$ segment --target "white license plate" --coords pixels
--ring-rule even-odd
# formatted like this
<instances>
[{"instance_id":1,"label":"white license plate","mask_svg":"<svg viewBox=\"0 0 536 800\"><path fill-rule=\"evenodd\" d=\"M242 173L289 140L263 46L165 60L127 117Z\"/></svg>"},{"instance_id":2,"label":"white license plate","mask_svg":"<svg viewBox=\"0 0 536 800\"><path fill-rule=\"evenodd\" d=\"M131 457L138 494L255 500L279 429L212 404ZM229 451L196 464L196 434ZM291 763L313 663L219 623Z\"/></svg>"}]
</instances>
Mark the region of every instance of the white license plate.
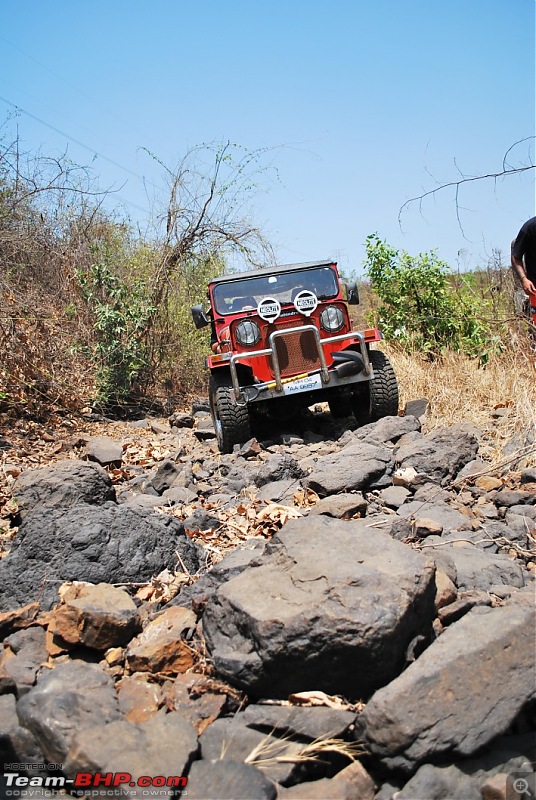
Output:
<instances>
[{"instance_id":1,"label":"white license plate","mask_svg":"<svg viewBox=\"0 0 536 800\"><path fill-rule=\"evenodd\" d=\"M289 395L314 390L321 388L321 378L320 374L316 374L299 379L283 385L283 390L285 395Z\"/></svg>"}]
</instances>

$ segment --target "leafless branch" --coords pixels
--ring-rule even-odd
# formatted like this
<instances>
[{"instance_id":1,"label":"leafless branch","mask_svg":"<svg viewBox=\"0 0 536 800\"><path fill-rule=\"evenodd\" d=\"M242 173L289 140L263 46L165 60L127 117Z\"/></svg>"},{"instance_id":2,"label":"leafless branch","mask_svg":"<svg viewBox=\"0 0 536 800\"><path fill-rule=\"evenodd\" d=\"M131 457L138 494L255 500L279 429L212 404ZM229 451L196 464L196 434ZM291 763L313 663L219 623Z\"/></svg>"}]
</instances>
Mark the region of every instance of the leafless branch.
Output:
<instances>
[{"instance_id":1,"label":"leafless branch","mask_svg":"<svg viewBox=\"0 0 536 800\"><path fill-rule=\"evenodd\" d=\"M536 168L536 164L532 162L515 167L509 166L507 160L509 155L515 147L524 142L535 140L534 135L519 140L510 146L503 157L501 170L484 174L466 176L460 169L455 159L454 161L455 167L461 177L459 179L443 183L435 187L405 201L399 210L398 215L399 226L402 227L402 216L414 203L418 203L419 211L422 215L423 202L428 198L434 197L439 193L449 189L454 189L454 195L457 221L461 231L464 233L460 215L460 191L466 184L492 179L496 182L499 178L503 178L515 174L519 174Z\"/></svg>"}]
</instances>

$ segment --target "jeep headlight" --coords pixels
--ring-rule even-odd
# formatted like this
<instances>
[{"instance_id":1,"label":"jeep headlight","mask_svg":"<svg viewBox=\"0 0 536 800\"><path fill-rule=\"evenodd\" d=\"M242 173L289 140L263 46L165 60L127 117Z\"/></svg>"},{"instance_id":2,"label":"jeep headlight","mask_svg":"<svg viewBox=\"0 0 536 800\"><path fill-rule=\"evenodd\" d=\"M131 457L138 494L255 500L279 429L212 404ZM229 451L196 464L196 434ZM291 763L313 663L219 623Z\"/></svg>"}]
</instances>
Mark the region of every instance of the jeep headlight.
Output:
<instances>
[{"instance_id":1,"label":"jeep headlight","mask_svg":"<svg viewBox=\"0 0 536 800\"><path fill-rule=\"evenodd\" d=\"M253 346L259 342L261 335L260 329L257 323L249 319L247 320L243 320L235 327L234 332L237 342L243 347L249 347Z\"/></svg>"},{"instance_id":2,"label":"jeep headlight","mask_svg":"<svg viewBox=\"0 0 536 800\"><path fill-rule=\"evenodd\" d=\"M342 310L336 306L328 306L321 311L320 318L320 324L325 331L332 333L339 331L344 325L345 319Z\"/></svg>"}]
</instances>

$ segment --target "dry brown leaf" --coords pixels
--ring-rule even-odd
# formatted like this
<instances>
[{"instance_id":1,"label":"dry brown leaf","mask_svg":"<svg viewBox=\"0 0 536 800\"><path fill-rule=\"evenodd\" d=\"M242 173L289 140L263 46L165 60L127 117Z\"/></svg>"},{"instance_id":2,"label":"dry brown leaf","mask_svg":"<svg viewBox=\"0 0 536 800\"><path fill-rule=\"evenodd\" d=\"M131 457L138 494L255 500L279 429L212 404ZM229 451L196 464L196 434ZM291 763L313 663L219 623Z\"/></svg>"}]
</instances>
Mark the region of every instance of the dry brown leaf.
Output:
<instances>
[{"instance_id":1,"label":"dry brown leaf","mask_svg":"<svg viewBox=\"0 0 536 800\"><path fill-rule=\"evenodd\" d=\"M305 508L313 506L318 503L320 498L316 492L310 488L302 488L296 491L293 496L293 499L296 506Z\"/></svg>"},{"instance_id":2,"label":"dry brown leaf","mask_svg":"<svg viewBox=\"0 0 536 800\"><path fill-rule=\"evenodd\" d=\"M332 696L318 690L316 691L305 691L291 694L288 699L291 704L303 706L326 706L330 708L339 710L348 709L355 710L357 706L364 707L364 704L350 704L342 698L338 696Z\"/></svg>"}]
</instances>

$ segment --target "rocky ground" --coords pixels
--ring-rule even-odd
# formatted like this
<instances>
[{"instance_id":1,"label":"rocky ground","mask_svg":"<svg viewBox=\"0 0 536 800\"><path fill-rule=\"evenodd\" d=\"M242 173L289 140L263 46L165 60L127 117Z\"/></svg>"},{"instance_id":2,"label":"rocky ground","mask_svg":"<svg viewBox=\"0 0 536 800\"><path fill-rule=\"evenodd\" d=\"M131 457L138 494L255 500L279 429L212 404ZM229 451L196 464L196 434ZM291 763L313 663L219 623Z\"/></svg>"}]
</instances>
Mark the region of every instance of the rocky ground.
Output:
<instances>
[{"instance_id":1,"label":"rocky ground","mask_svg":"<svg viewBox=\"0 0 536 800\"><path fill-rule=\"evenodd\" d=\"M58 790L38 786L81 774L113 773L121 787L70 788L73 796L179 797L183 777L188 799L297 798L332 800L491 800L523 797L519 790L534 780L535 674L536 470L529 464L535 446L506 448L502 462L492 467L487 459L486 432L462 423L423 434L418 402L403 415L358 428L317 408L294 429L269 441L251 441L231 455L219 455L205 401L199 400L189 413L119 424L89 418L84 425L65 418L62 431L24 424L3 433L2 450L0 597L0 742L5 770L25 776L32 797L52 797ZM140 776L176 776L175 788L136 786ZM14 791L14 778L4 778L4 794Z\"/></svg>"}]
</instances>

